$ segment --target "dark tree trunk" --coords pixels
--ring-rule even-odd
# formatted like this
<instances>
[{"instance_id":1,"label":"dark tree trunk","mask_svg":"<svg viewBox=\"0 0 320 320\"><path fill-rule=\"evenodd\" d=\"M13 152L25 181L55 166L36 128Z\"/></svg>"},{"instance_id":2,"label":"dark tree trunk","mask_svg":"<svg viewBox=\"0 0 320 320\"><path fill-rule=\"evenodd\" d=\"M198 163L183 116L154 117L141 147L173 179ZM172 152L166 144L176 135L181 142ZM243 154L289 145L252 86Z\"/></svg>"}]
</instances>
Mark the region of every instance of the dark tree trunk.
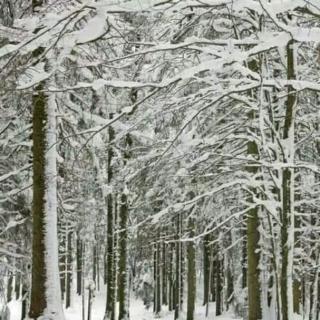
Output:
<instances>
[{"instance_id":1,"label":"dark tree trunk","mask_svg":"<svg viewBox=\"0 0 320 320\"><path fill-rule=\"evenodd\" d=\"M242 268L242 287L243 289L247 287L247 245L246 232L246 228L243 228L242 233L243 238L242 245L242 262L241 260Z\"/></svg>"},{"instance_id":2,"label":"dark tree trunk","mask_svg":"<svg viewBox=\"0 0 320 320\"><path fill-rule=\"evenodd\" d=\"M210 270L211 280L210 285L211 299L214 303L216 300L216 286L215 282L216 268L216 262L214 258L213 257L214 254L211 250L211 258L210 256L211 265L210 263L211 268Z\"/></svg>"},{"instance_id":3,"label":"dark tree trunk","mask_svg":"<svg viewBox=\"0 0 320 320\"><path fill-rule=\"evenodd\" d=\"M167 305L168 303L167 294L167 283L168 285L167 276L167 269L166 250L166 245L164 241L162 243L162 262L161 266L162 272L162 304ZM164 235L165 237L165 234Z\"/></svg>"},{"instance_id":4,"label":"dark tree trunk","mask_svg":"<svg viewBox=\"0 0 320 320\"><path fill-rule=\"evenodd\" d=\"M87 316L87 320L91 320L92 308L92 303L93 293L91 289L91 287L89 287L88 290L88 307Z\"/></svg>"},{"instance_id":5,"label":"dark tree trunk","mask_svg":"<svg viewBox=\"0 0 320 320\"><path fill-rule=\"evenodd\" d=\"M227 309L228 311L230 307L230 305L232 305L234 290L233 280L233 276L231 268L231 264L230 263L227 268L227 295L226 299ZM231 263L231 261L229 262Z\"/></svg>"},{"instance_id":6,"label":"dark tree trunk","mask_svg":"<svg viewBox=\"0 0 320 320\"><path fill-rule=\"evenodd\" d=\"M174 245L172 242L170 245L169 243L168 262L168 284L169 288L168 289L169 304L168 308L170 312L171 311L174 309L174 290L173 271L173 259Z\"/></svg>"},{"instance_id":7,"label":"dark tree trunk","mask_svg":"<svg viewBox=\"0 0 320 320\"><path fill-rule=\"evenodd\" d=\"M222 314L222 298L223 280L222 273L223 271L222 262L218 256L217 254L216 259L216 315L218 316Z\"/></svg>"},{"instance_id":8,"label":"dark tree trunk","mask_svg":"<svg viewBox=\"0 0 320 320\"><path fill-rule=\"evenodd\" d=\"M72 231L68 230L67 237L67 246L66 267L67 271L66 278L66 308L69 308L71 305L71 297L72 277Z\"/></svg>"},{"instance_id":9,"label":"dark tree trunk","mask_svg":"<svg viewBox=\"0 0 320 320\"><path fill-rule=\"evenodd\" d=\"M106 199L107 211L107 287L107 294L106 305L105 320L114 320L115 316L115 292L114 255L114 220L115 214L113 208L113 198L112 194L108 194ZM108 183L110 184L112 180L113 175L112 166L113 151L112 147L109 147L108 150L107 169L108 173ZM108 131L109 137L109 144L113 141L115 137L114 129L110 126ZM109 114L109 119L113 119L113 114Z\"/></svg>"},{"instance_id":10,"label":"dark tree trunk","mask_svg":"<svg viewBox=\"0 0 320 320\"><path fill-rule=\"evenodd\" d=\"M13 275L11 272L8 277L7 288L7 293L6 298L7 302L10 302L12 300L13 284Z\"/></svg>"},{"instance_id":11,"label":"dark tree trunk","mask_svg":"<svg viewBox=\"0 0 320 320\"><path fill-rule=\"evenodd\" d=\"M21 281L21 274L20 272L16 272L15 279L15 297L17 301L20 297Z\"/></svg>"},{"instance_id":12,"label":"dark tree trunk","mask_svg":"<svg viewBox=\"0 0 320 320\"><path fill-rule=\"evenodd\" d=\"M188 291L187 302L187 320L193 320L194 318L195 301L196 295L196 276L195 253L195 245L193 241L189 241L187 247L187 265L188 263L187 274ZM194 233L195 225L194 220L191 216L189 219L188 227L189 231L189 236L190 238L194 237L195 231Z\"/></svg>"},{"instance_id":13,"label":"dark tree trunk","mask_svg":"<svg viewBox=\"0 0 320 320\"><path fill-rule=\"evenodd\" d=\"M181 260L180 262L181 256L181 250L180 233L181 223L180 221L181 217L179 212L176 219L176 235L175 256L175 274L174 295L174 310L175 310L174 314L174 318L175 320L179 319L180 311L180 285L181 277L180 273L181 269Z\"/></svg>"},{"instance_id":14,"label":"dark tree trunk","mask_svg":"<svg viewBox=\"0 0 320 320\"><path fill-rule=\"evenodd\" d=\"M42 81L34 87L32 99L32 130L33 182L32 219L32 251L31 292L29 312L29 319L37 319L42 316L49 317L55 320L63 320L63 313L60 299L59 265L58 258L58 247L57 231L56 184L56 125L55 102L52 96L47 95L45 81ZM43 47L39 47L32 52L32 58L38 60L45 50ZM42 1L32 0L31 8L34 14L42 4ZM49 60L45 60L45 66L47 72ZM54 285L46 285L48 281ZM38 28L35 33L42 29Z\"/></svg>"},{"instance_id":15,"label":"dark tree trunk","mask_svg":"<svg viewBox=\"0 0 320 320\"><path fill-rule=\"evenodd\" d=\"M259 217L258 213L259 207L257 206L249 210L247 216L247 276L248 298L248 320L258 320L262 318L261 301L261 289L259 265L260 257L259 242L260 236L258 228L259 226ZM255 159L259 159L259 152L257 142L251 139L247 144L247 154ZM248 113L249 120L253 123L250 129L253 133L256 131L254 122L256 117L254 109ZM257 61L253 59L253 60L249 62L249 68L255 72L259 71L259 66ZM259 170L258 166L248 166L247 169L248 173L255 177ZM251 187L252 194L258 197L258 194L256 188ZM249 202L254 205L253 197L249 194Z\"/></svg>"},{"instance_id":16,"label":"dark tree trunk","mask_svg":"<svg viewBox=\"0 0 320 320\"><path fill-rule=\"evenodd\" d=\"M210 243L211 235L207 233L204 237L203 244L203 292L203 305L206 305L209 301L209 285L210 281L209 277L210 269L210 264L211 248L209 244Z\"/></svg>"},{"instance_id":17,"label":"dark tree trunk","mask_svg":"<svg viewBox=\"0 0 320 320\"><path fill-rule=\"evenodd\" d=\"M28 295L28 291L27 286L24 280L22 282L22 295L21 312L21 320L25 320L27 316L27 309Z\"/></svg>"},{"instance_id":18,"label":"dark tree trunk","mask_svg":"<svg viewBox=\"0 0 320 320\"><path fill-rule=\"evenodd\" d=\"M128 287L127 262L127 228L128 212L127 195L123 192L121 196L120 211L120 217L119 215L120 221L119 226L120 231L119 238L119 282L118 292L119 304L119 320L127 320L129 317L129 312L127 302Z\"/></svg>"},{"instance_id":19,"label":"dark tree trunk","mask_svg":"<svg viewBox=\"0 0 320 320\"><path fill-rule=\"evenodd\" d=\"M97 283L97 245L95 241L95 244L93 246L93 252L92 269L92 279L95 284Z\"/></svg>"},{"instance_id":20,"label":"dark tree trunk","mask_svg":"<svg viewBox=\"0 0 320 320\"><path fill-rule=\"evenodd\" d=\"M80 295L82 294L82 253L83 255L82 241L81 241L79 232L77 233L76 248L76 256L77 274L77 294Z\"/></svg>"},{"instance_id":21,"label":"dark tree trunk","mask_svg":"<svg viewBox=\"0 0 320 320\"><path fill-rule=\"evenodd\" d=\"M45 227L45 214L44 210L45 202L45 152L46 130L45 125L47 120L46 109L47 98L42 90L43 90L43 85L41 82L37 87L33 95L33 145L32 149L33 155L33 201L32 205L33 219L32 252L32 276L31 293L29 315L30 319L36 319L40 317L46 309L47 305L45 294L46 273L45 262L45 237L44 233Z\"/></svg>"},{"instance_id":22,"label":"dark tree trunk","mask_svg":"<svg viewBox=\"0 0 320 320\"><path fill-rule=\"evenodd\" d=\"M282 256L281 275L281 298L282 320L290 320L293 312L289 306L293 306L293 301L289 301L293 295L292 289L293 256L294 236L292 235L294 224L294 216L292 199L293 189L293 168L285 167L282 171L282 215L281 238L281 252ZM294 108L296 101L295 89L290 85L288 88L288 95L286 105L285 124L284 122L283 137L284 140L289 140L288 143L294 143L294 138L291 136L294 135ZM287 45L287 77L289 81L295 79L294 60L294 56L293 49L294 41L290 40ZM287 154L283 157L286 164L292 160L287 158ZM295 156L289 151L288 156L293 158Z\"/></svg>"},{"instance_id":23,"label":"dark tree trunk","mask_svg":"<svg viewBox=\"0 0 320 320\"><path fill-rule=\"evenodd\" d=\"M63 301L66 289L66 254L67 256L66 249L66 239L65 234L61 234L61 238L59 248L59 269L60 279L61 293L61 297Z\"/></svg>"}]
</instances>

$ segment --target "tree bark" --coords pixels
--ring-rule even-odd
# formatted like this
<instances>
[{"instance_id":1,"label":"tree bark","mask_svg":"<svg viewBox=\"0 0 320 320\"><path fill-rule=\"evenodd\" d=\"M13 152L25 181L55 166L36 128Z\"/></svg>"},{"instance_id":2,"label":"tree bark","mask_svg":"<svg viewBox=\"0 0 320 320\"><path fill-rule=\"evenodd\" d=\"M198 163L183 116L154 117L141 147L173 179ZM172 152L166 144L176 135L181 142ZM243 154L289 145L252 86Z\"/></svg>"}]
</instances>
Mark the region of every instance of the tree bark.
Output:
<instances>
[{"instance_id":1,"label":"tree bark","mask_svg":"<svg viewBox=\"0 0 320 320\"><path fill-rule=\"evenodd\" d=\"M175 320L179 319L180 311L180 283L181 277L180 273L181 269L180 265L181 251L180 232L180 228L181 224L180 221L181 217L179 212L176 218L176 235L175 256L175 274L174 295L174 310L175 310L174 314L174 318Z\"/></svg>"},{"instance_id":2,"label":"tree bark","mask_svg":"<svg viewBox=\"0 0 320 320\"><path fill-rule=\"evenodd\" d=\"M71 305L71 301L72 273L72 231L70 230L68 230L67 237L67 248L66 267L67 271L66 278L66 308L69 308Z\"/></svg>"},{"instance_id":3,"label":"tree bark","mask_svg":"<svg viewBox=\"0 0 320 320\"><path fill-rule=\"evenodd\" d=\"M204 237L203 244L203 298L203 305L204 305L208 304L209 300L209 285L210 281L209 277L210 269L210 262L211 248L209 244L210 243L211 235L207 233Z\"/></svg>"},{"instance_id":4,"label":"tree bark","mask_svg":"<svg viewBox=\"0 0 320 320\"><path fill-rule=\"evenodd\" d=\"M32 148L33 162L33 192L32 215L33 220L32 241L32 268L31 293L29 315L30 319L37 319L42 316L47 317L53 320L63 320L64 316L62 310L59 274L58 251L57 222L57 190L56 179L57 175L56 160L57 156L56 145L56 103L53 94L48 96L45 92L46 83L43 81L36 85L33 92L32 103L33 110L32 117L32 121L33 131L32 136L33 144ZM40 47L33 51L32 55L37 61L44 52L44 48ZM34 14L37 11L38 7L42 5L42 1L32 0L32 10ZM47 70L49 61L45 60Z\"/></svg>"},{"instance_id":5,"label":"tree bark","mask_svg":"<svg viewBox=\"0 0 320 320\"><path fill-rule=\"evenodd\" d=\"M282 320L289 320L293 318L293 290L292 286L293 276L293 261L294 239L294 174L293 169L289 167L282 168L282 215L281 238L282 265L281 266L281 302ZM284 163L293 164L294 158L294 117L296 100L296 96L294 92L294 88L290 85L288 88L288 95L286 105L285 122L283 132L284 147L287 152L284 155ZM288 80L295 79L294 60L294 54L293 49L294 41L290 40L287 45L287 76Z\"/></svg>"},{"instance_id":6,"label":"tree bark","mask_svg":"<svg viewBox=\"0 0 320 320\"><path fill-rule=\"evenodd\" d=\"M56 195L56 159L55 136L56 135L55 102L53 97L48 98L44 92L44 83L40 83L35 89L33 97L33 207L33 229L32 252L32 275L31 298L29 313L30 319L36 319L46 314L54 319L64 319L61 304L61 297L58 262L57 218ZM33 54L38 57L38 51Z\"/></svg>"},{"instance_id":7,"label":"tree bark","mask_svg":"<svg viewBox=\"0 0 320 320\"><path fill-rule=\"evenodd\" d=\"M77 294L80 295L82 294L82 252L83 254L82 242L80 238L80 233L78 230L77 234L76 247L76 256L77 274Z\"/></svg>"},{"instance_id":8,"label":"tree bark","mask_svg":"<svg viewBox=\"0 0 320 320\"><path fill-rule=\"evenodd\" d=\"M128 212L127 195L124 193L121 194L120 213L120 223L119 228L120 226L119 243L119 270L118 268L119 276L118 296L119 300L119 320L127 320L129 317L129 312L127 302L128 287L127 262L127 228Z\"/></svg>"},{"instance_id":9,"label":"tree bark","mask_svg":"<svg viewBox=\"0 0 320 320\"><path fill-rule=\"evenodd\" d=\"M115 288L114 265L114 217L113 198L112 194L108 194L106 199L107 211L107 287L107 296L106 303L105 320L114 320L115 316ZM113 174L112 165L113 151L112 147L109 147L108 150L107 169L108 177L108 184L110 184L112 180ZM108 131L109 135L109 144L114 140L115 134L113 128L110 126ZM113 114L109 114L110 121L113 117Z\"/></svg>"},{"instance_id":10,"label":"tree bark","mask_svg":"<svg viewBox=\"0 0 320 320\"><path fill-rule=\"evenodd\" d=\"M162 262L161 266L162 276L162 304L166 305L168 304L167 289L167 283L168 285L167 276L167 268L166 249L166 245L164 239L162 242ZM165 233L162 235L164 236L167 234Z\"/></svg>"},{"instance_id":11,"label":"tree bark","mask_svg":"<svg viewBox=\"0 0 320 320\"><path fill-rule=\"evenodd\" d=\"M260 255L259 241L260 237L258 229L259 226L258 205L248 211L247 218L247 276L248 298L248 320L258 320L262 318L261 301L261 294L260 271L259 269ZM252 140L247 142L247 154L255 159L259 157L258 147L256 141ZM257 175L259 168L255 166L249 166L246 168L249 174L251 174L253 179L255 179L255 175ZM253 60L248 63L249 68L255 72L259 70L258 61ZM253 122L255 118L255 113L253 110L248 113L249 120ZM256 188L250 187L252 194L258 197ZM249 202L254 203L253 196L249 195ZM254 132L254 123L252 129Z\"/></svg>"},{"instance_id":12,"label":"tree bark","mask_svg":"<svg viewBox=\"0 0 320 320\"><path fill-rule=\"evenodd\" d=\"M187 320L193 320L194 318L195 301L196 295L196 276L195 253L195 245L193 241L189 241L187 247L187 280L188 286L187 307ZM195 227L194 218L190 217L189 218L188 228L189 230L189 236L190 238L194 237L195 231L194 232Z\"/></svg>"},{"instance_id":13,"label":"tree bark","mask_svg":"<svg viewBox=\"0 0 320 320\"><path fill-rule=\"evenodd\" d=\"M7 288L6 301L9 302L12 300L13 284L13 275L10 271L10 274L8 276Z\"/></svg>"},{"instance_id":14,"label":"tree bark","mask_svg":"<svg viewBox=\"0 0 320 320\"><path fill-rule=\"evenodd\" d=\"M217 253L216 260L216 316L218 316L222 314L222 294L223 286L222 267L222 262Z\"/></svg>"}]
</instances>

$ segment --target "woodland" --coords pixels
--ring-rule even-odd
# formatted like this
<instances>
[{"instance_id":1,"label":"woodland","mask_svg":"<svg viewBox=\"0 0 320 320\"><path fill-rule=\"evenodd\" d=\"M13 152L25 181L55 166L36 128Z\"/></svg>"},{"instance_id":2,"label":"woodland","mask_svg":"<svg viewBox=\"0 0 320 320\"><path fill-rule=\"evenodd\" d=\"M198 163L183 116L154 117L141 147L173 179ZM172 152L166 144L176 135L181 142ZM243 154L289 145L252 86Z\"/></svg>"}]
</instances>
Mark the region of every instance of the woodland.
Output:
<instances>
[{"instance_id":1,"label":"woodland","mask_svg":"<svg viewBox=\"0 0 320 320\"><path fill-rule=\"evenodd\" d=\"M320 0L0 0L0 320L232 320L320 320Z\"/></svg>"}]
</instances>

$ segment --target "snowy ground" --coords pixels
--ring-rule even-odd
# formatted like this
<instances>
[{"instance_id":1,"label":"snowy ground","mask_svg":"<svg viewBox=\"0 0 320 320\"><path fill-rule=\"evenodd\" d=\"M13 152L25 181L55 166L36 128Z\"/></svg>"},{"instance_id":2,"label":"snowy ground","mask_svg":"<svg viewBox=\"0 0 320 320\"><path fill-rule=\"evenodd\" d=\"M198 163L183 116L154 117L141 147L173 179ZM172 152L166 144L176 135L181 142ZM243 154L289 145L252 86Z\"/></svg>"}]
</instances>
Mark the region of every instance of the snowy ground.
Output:
<instances>
[{"instance_id":1,"label":"snowy ground","mask_svg":"<svg viewBox=\"0 0 320 320\"><path fill-rule=\"evenodd\" d=\"M173 320L173 313L166 310L163 310L159 317L155 317L152 311L152 307L148 310L146 310L141 300L137 300L132 298L130 302L130 319L135 320L150 320L154 319L169 320ZM99 292L94 299L92 306L92 316L91 320L103 320L104 313L105 309L105 295L103 292ZM214 315L214 304L211 304L209 310L209 315L207 319L205 316L205 307L198 305L196 308L195 316L195 320L205 320L203 319L218 320L242 320L231 315L227 315L216 317ZM73 306L65 311L65 316L66 320L82 320L82 306L80 297L75 297L73 302ZM12 301L9 303L10 313L11 315L10 320L20 320L20 316L21 306L20 301ZM181 320L186 318L184 313L181 314ZM87 300L86 302L86 310L87 308ZM87 313L85 318L87 320Z\"/></svg>"},{"instance_id":2,"label":"snowy ground","mask_svg":"<svg viewBox=\"0 0 320 320\"><path fill-rule=\"evenodd\" d=\"M152 311L152 307L148 310L145 309L142 300L131 299L130 304L130 320L151 320L155 319L168 320L173 320L173 313L166 310L163 310L160 316L155 317ZM194 319L197 320L241 320L243 319L237 318L230 314L226 314L221 316L216 317L214 311L215 307L213 302L209 308L209 314L207 318L205 316L205 308L201 304L196 306L196 310ZM105 295L103 292L99 292L94 299L92 306L92 315L91 320L103 320L105 308ZM82 320L82 306L80 297L74 297L73 306L65 311L65 320ZM10 320L20 320L21 305L20 301L12 301L9 303L10 313ZM301 320L304 318L295 314L294 320ZM187 317L183 311L180 319L184 320ZM86 302L86 308L85 319L87 320L87 299Z\"/></svg>"}]
</instances>

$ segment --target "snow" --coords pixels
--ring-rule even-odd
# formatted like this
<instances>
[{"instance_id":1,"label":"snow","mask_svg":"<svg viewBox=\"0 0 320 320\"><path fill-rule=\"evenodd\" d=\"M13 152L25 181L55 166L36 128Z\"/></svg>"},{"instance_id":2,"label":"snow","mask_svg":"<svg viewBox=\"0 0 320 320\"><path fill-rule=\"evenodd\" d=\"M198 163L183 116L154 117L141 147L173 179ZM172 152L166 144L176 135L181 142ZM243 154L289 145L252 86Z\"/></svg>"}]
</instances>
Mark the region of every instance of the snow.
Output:
<instances>
[{"instance_id":1,"label":"snow","mask_svg":"<svg viewBox=\"0 0 320 320\"><path fill-rule=\"evenodd\" d=\"M100 37L106 33L108 28L106 24L106 18L98 15L88 21L88 22L84 28L78 31L73 32L70 36L70 41L71 41L77 44L82 44L93 41Z\"/></svg>"},{"instance_id":2,"label":"snow","mask_svg":"<svg viewBox=\"0 0 320 320\"><path fill-rule=\"evenodd\" d=\"M18 81L18 90L22 90L30 88L34 85L40 83L40 82L49 78L51 74L45 71L45 63L39 63L34 67L32 67L26 70L26 72L22 75Z\"/></svg>"},{"instance_id":3,"label":"snow","mask_svg":"<svg viewBox=\"0 0 320 320\"><path fill-rule=\"evenodd\" d=\"M130 320L151 320L156 319L169 320L173 320L173 313L168 311L167 308L163 308L160 315L155 316L152 311L152 306L147 310L146 310L142 300L135 298L131 292L130 307ZM207 318L205 317L206 307L201 305L199 300L195 310L195 320L204 320L208 319L223 320L241 320L241 318L236 318L230 312L220 316L214 316L215 308L214 302L209 304L209 314ZM91 320L102 320L105 312L105 294L103 293L105 288L101 288L99 292L96 293L92 303L92 316ZM82 305L80 296L73 297L72 306L64 311L66 320L82 320ZM21 302L14 300L9 303L9 305L11 316L11 320L19 320L20 318ZM87 302L88 292L86 292L85 303L85 319L87 319ZM184 320L186 316L185 310L183 310L180 319Z\"/></svg>"}]
</instances>

